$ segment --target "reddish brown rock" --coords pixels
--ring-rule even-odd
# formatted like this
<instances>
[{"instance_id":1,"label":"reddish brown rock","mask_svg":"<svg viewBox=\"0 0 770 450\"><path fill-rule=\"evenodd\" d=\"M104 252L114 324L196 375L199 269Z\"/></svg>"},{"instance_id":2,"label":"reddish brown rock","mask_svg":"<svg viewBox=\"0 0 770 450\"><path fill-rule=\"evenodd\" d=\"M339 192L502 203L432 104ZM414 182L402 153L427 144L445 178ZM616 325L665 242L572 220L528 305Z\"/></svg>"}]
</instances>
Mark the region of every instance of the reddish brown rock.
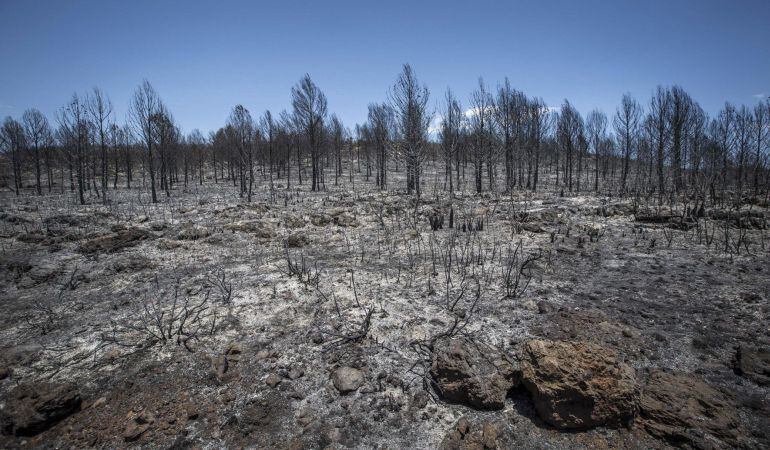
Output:
<instances>
[{"instance_id":1,"label":"reddish brown rock","mask_svg":"<svg viewBox=\"0 0 770 450\"><path fill-rule=\"evenodd\" d=\"M437 384L440 395L448 402L463 404L481 410L494 410L503 408L504 400L511 389L518 384L518 373L508 359L493 347L477 343L465 338L441 339L434 344L433 360L431 368L431 375Z\"/></svg>"},{"instance_id":2,"label":"reddish brown rock","mask_svg":"<svg viewBox=\"0 0 770 450\"><path fill-rule=\"evenodd\" d=\"M615 351L596 345L583 342L532 340L525 344L521 362L522 382L531 396L539 416L552 426L563 429L586 429L598 426L629 426L637 415L639 396L634 370L620 360Z\"/></svg>"},{"instance_id":3,"label":"reddish brown rock","mask_svg":"<svg viewBox=\"0 0 770 450\"><path fill-rule=\"evenodd\" d=\"M640 405L642 420L647 431L654 436L679 446L686 446L698 448L711 448L739 446L742 440L742 433L737 410L729 397L696 377L684 374L674 374L658 371L651 374L643 392ZM720 440L724 445L717 445Z\"/></svg>"}]
</instances>

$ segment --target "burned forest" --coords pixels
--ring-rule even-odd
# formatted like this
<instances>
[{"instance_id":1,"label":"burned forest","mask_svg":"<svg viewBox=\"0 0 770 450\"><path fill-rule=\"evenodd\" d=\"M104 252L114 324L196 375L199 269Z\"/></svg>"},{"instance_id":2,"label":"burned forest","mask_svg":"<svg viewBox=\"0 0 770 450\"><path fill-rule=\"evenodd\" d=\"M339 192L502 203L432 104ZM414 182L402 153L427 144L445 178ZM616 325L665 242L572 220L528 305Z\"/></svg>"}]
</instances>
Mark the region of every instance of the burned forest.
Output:
<instances>
[{"instance_id":1,"label":"burned forest","mask_svg":"<svg viewBox=\"0 0 770 450\"><path fill-rule=\"evenodd\" d=\"M188 129L150 74L117 102L105 88L78 90L48 115L33 107L5 116L0 127L0 448L378 448L500 449L519 448L769 448L770 440L770 101L767 97L710 110L680 84L649 85L644 95L619 95L612 110L584 109L567 99L551 105L536 93L519 90L514 77L435 90L420 60L392 68L379 99L358 98L364 120L347 123L335 110L338 100L311 74L297 73L282 92L285 109L271 111L248 99L230 107L215 130Z\"/></svg>"}]
</instances>

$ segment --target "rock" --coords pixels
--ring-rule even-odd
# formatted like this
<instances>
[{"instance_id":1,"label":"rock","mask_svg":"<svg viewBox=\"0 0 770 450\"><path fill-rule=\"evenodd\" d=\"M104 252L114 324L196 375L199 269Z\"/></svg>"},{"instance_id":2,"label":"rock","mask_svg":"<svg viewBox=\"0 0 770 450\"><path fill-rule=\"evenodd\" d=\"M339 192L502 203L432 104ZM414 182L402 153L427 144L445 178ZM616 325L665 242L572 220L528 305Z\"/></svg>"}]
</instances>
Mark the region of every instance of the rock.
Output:
<instances>
[{"instance_id":1,"label":"rock","mask_svg":"<svg viewBox=\"0 0 770 450\"><path fill-rule=\"evenodd\" d=\"M332 379L335 388L343 395L357 390L364 382L364 375L360 370L350 367L340 367L333 372Z\"/></svg>"},{"instance_id":2,"label":"rock","mask_svg":"<svg viewBox=\"0 0 770 450\"><path fill-rule=\"evenodd\" d=\"M428 403L429 397L428 392L421 390L413 395L411 404L413 409L420 410L426 407Z\"/></svg>"},{"instance_id":3,"label":"rock","mask_svg":"<svg viewBox=\"0 0 770 450\"><path fill-rule=\"evenodd\" d=\"M341 227L358 227L359 223L357 219L353 216L347 212L343 212L334 216L333 220L335 224Z\"/></svg>"},{"instance_id":4,"label":"rock","mask_svg":"<svg viewBox=\"0 0 770 450\"><path fill-rule=\"evenodd\" d=\"M129 421L124 431L123 436L124 440L128 442L135 441L153 424L155 420L153 416L147 412L143 412L135 413L133 412L129 414Z\"/></svg>"},{"instance_id":5,"label":"rock","mask_svg":"<svg viewBox=\"0 0 770 450\"><path fill-rule=\"evenodd\" d=\"M239 343L232 343L228 345L228 346L225 352L225 356L228 362L236 362L240 361L242 352L243 352L243 346Z\"/></svg>"},{"instance_id":6,"label":"rock","mask_svg":"<svg viewBox=\"0 0 770 450\"><path fill-rule=\"evenodd\" d=\"M231 359L233 355L218 355L211 358L211 370L219 381L226 383L237 379L241 376L238 371L232 369L231 362L238 361L235 359Z\"/></svg>"},{"instance_id":7,"label":"rock","mask_svg":"<svg viewBox=\"0 0 770 450\"><path fill-rule=\"evenodd\" d=\"M639 393L633 368L620 361L615 351L597 345L581 342L531 340L526 343L523 350L521 370L522 382L532 398L539 416L546 422L559 429L586 429L598 426L626 426L632 423L638 411Z\"/></svg>"},{"instance_id":8,"label":"rock","mask_svg":"<svg viewBox=\"0 0 770 450\"><path fill-rule=\"evenodd\" d=\"M285 216L285 223L288 228L301 228L305 226L306 222L304 218L300 216L290 215Z\"/></svg>"},{"instance_id":9,"label":"rock","mask_svg":"<svg viewBox=\"0 0 770 450\"><path fill-rule=\"evenodd\" d=\"M497 425L493 422L485 422L482 426L482 431L483 443L485 448L492 449L496 448L496 444L498 436L498 429Z\"/></svg>"},{"instance_id":10,"label":"rock","mask_svg":"<svg viewBox=\"0 0 770 450\"><path fill-rule=\"evenodd\" d=\"M183 244L177 241L165 239L162 239L158 241L157 246L160 250L173 250L183 246Z\"/></svg>"},{"instance_id":11,"label":"rock","mask_svg":"<svg viewBox=\"0 0 770 450\"><path fill-rule=\"evenodd\" d=\"M466 417L461 417L458 421L456 425L456 430L460 432L461 436L467 434L470 428L470 423Z\"/></svg>"},{"instance_id":12,"label":"rock","mask_svg":"<svg viewBox=\"0 0 770 450\"><path fill-rule=\"evenodd\" d=\"M159 232L164 230L168 227L167 226L165 222L158 221L154 221L149 224L149 228L153 231L155 231Z\"/></svg>"},{"instance_id":13,"label":"rock","mask_svg":"<svg viewBox=\"0 0 770 450\"><path fill-rule=\"evenodd\" d=\"M222 379L225 375L228 369L228 361L225 355L219 355L212 358L211 362L212 370L217 377L217 378Z\"/></svg>"},{"instance_id":14,"label":"rock","mask_svg":"<svg viewBox=\"0 0 770 450\"><path fill-rule=\"evenodd\" d=\"M302 368L298 367L292 367L289 372L288 374L288 378L292 380L295 380L300 378L304 375L304 371Z\"/></svg>"},{"instance_id":15,"label":"rock","mask_svg":"<svg viewBox=\"0 0 770 450\"><path fill-rule=\"evenodd\" d=\"M309 242L308 238L303 234L296 233L288 236L286 240L286 245L290 248L300 248L306 246Z\"/></svg>"},{"instance_id":16,"label":"rock","mask_svg":"<svg viewBox=\"0 0 770 450\"><path fill-rule=\"evenodd\" d=\"M640 413L646 430L652 435L676 445L700 448L717 448L712 439L718 439L725 443L724 447L740 445L742 435L738 413L731 399L702 380L686 374L673 374L657 371L651 374L643 392L640 404Z\"/></svg>"},{"instance_id":17,"label":"rock","mask_svg":"<svg viewBox=\"0 0 770 450\"><path fill-rule=\"evenodd\" d=\"M10 377L13 373L13 369L10 367L2 366L4 367L0 367L0 380L3 380Z\"/></svg>"},{"instance_id":18,"label":"rock","mask_svg":"<svg viewBox=\"0 0 770 450\"><path fill-rule=\"evenodd\" d=\"M116 272L134 272L153 267L153 264L151 260L145 256L133 253L117 258L112 264L112 269Z\"/></svg>"},{"instance_id":19,"label":"rock","mask_svg":"<svg viewBox=\"0 0 770 450\"><path fill-rule=\"evenodd\" d=\"M196 225L189 223L183 226L177 234L176 237L177 240L199 240L207 237L211 235L212 231L208 228L203 226Z\"/></svg>"},{"instance_id":20,"label":"rock","mask_svg":"<svg viewBox=\"0 0 770 450\"><path fill-rule=\"evenodd\" d=\"M749 379L762 386L770 386L770 350L755 348L744 345L741 345L737 348L733 363L734 372Z\"/></svg>"},{"instance_id":21,"label":"rock","mask_svg":"<svg viewBox=\"0 0 770 450\"><path fill-rule=\"evenodd\" d=\"M461 417L456 424L453 429L448 432L439 446L439 450L473 450L494 449L501 448L500 443L498 441L499 428L498 424L492 421L471 424L466 417Z\"/></svg>"},{"instance_id":22,"label":"rock","mask_svg":"<svg viewBox=\"0 0 770 450\"><path fill-rule=\"evenodd\" d=\"M325 226L331 223L332 219L329 215L325 214L312 214L310 217L311 223L315 226Z\"/></svg>"},{"instance_id":23,"label":"rock","mask_svg":"<svg viewBox=\"0 0 770 450\"><path fill-rule=\"evenodd\" d=\"M533 233L543 233L544 231L540 223L532 222L526 222L521 225L522 229L522 230Z\"/></svg>"},{"instance_id":24,"label":"rock","mask_svg":"<svg viewBox=\"0 0 770 450\"><path fill-rule=\"evenodd\" d=\"M32 436L46 430L79 410L82 400L77 388L73 384L28 383L15 387L8 395L5 406L0 413L0 422L4 433L19 436Z\"/></svg>"},{"instance_id":25,"label":"rock","mask_svg":"<svg viewBox=\"0 0 770 450\"><path fill-rule=\"evenodd\" d=\"M343 441L344 437L339 427L332 427L327 430L324 434L324 438L326 442L331 443L339 443Z\"/></svg>"},{"instance_id":26,"label":"rock","mask_svg":"<svg viewBox=\"0 0 770 450\"><path fill-rule=\"evenodd\" d=\"M275 388L282 381L280 376L274 373L270 373L267 377L265 381L266 384L272 388Z\"/></svg>"},{"instance_id":27,"label":"rock","mask_svg":"<svg viewBox=\"0 0 770 450\"><path fill-rule=\"evenodd\" d=\"M61 271L58 265L50 262L42 262L36 265L28 272L28 276L33 280L35 285L42 283L47 282L58 276Z\"/></svg>"},{"instance_id":28,"label":"rock","mask_svg":"<svg viewBox=\"0 0 770 450\"><path fill-rule=\"evenodd\" d=\"M463 404L481 410L489 410L502 409L508 392L519 383L518 373L504 355L492 347L474 342L466 338L449 339L440 339L434 344L433 359L430 373L437 384L439 393L447 402Z\"/></svg>"},{"instance_id":29,"label":"rock","mask_svg":"<svg viewBox=\"0 0 770 450\"><path fill-rule=\"evenodd\" d=\"M534 300L530 299L524 299L520 301L519 300L518 305L521 309L532 312L538 312L538 308L537 304Z\"/></svg>"},{"instance_id":30,"label":"rock","mask_svg":"<svg viewBox=\"0 0 770 450\"><path fill-rule=\"evenodd\" d=\"M198 407L195 403L189 402L184 406L184 410L188 420L194 420L198 418L199 416L199 411Z\"/></svg>"},{"instance_id":31,"label":"rock","mask_svg":"<svg viewBox=\"0 0 770 450\"><path fill-rule=\"evenodd\" d=\"M538 313L541 314L549 314L555 311L555 309L554 305L546 301L542 300L537 302Z\"/></svg>"},{"instance_id":32,"label":"rock","mask_svg":"<svg viewBox=\"0 0 770 450\"><path fill-rule=\"evenodd\" d=\"M144 229L136 228L128 228L128 229L111 234L95 238L87 241L79 247L79 252L85 254L108 253L113 253L125 248L134 246L145 240L155 237L151 232Z\"/></svg>"},{"instance_id":33,"label":"rock","mask_svg":"<svg viewBox=\"0 0 770 450\"><path fill-rule=\"evenodd\" d=\"M106 404L107 400L106 397L100 397L91 404L89 408L92 409L94 409Z\"/></svg>"}]
</instances>

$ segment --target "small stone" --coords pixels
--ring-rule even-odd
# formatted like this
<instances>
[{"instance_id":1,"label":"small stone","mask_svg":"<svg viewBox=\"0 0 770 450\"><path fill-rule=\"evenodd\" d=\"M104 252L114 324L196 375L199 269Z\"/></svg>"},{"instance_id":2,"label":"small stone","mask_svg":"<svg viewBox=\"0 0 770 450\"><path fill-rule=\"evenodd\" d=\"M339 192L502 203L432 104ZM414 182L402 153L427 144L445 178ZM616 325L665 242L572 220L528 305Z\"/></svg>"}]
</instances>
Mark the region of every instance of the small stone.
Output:
<instances>
[{"instance_id":1,"label":"small stone","mask_svg":"<svg viewBox=\"0 0 770 450\"><path fill-rule=\"evenodd\" d=\"M212 370L217 377L220 381L224 376L228 369L228 362L227 358L223 355L220 355L213 357L211 362Z\"/></svg>"},{"instance_id":2,"label":"small stone","mask_svg":"<svg viewBox=\"0 0 770 450\"><path fill-rule=\"evenodd\" d=\"M364 378L363 374L360 370L350 367L340 367L333 372L332 379L335 388L343 395L357 390L364 382Z\"/></svg>"},{"instance_id":3,"label":"small stone","mask_svg":"<svg viewBox=\"0 0 770 450\"><path fill-rule=\"evenodd\" d=\"M622 335L625 337L629 338L633 336L632 335L631 331L627 329L623 329L622 331Z\"/></svg>"},{"instance_id":4,"label":"small stone","mask_svg":"<svg viewBox=\"0 0 770 450\"><path fill-rule=\"evenodd\" d=\"M196 404L192 403L187 403L185 406L185 411L188 420L194 420L198 418L199 416L199 410Z\"/></svg>"},{"instance_id":5,"label":"small stone","mask_svg":"<svg viewBox=\"0 0 770 450\"><path fill-rule=\"evenodd\" d=\"M538 312L539 309L537 304L534 300L530 299L525 299L521 301L520 301L518 306L522 309L527 311L534 312Z\"/></svg>"},{"instance_id":6,"label":"small stone","mask_svg":"<svg viewBox=\"0 0 770 450\"><path fill-rule=\"evenodd\" d=\"M341 431L338 427L335 427L330 429L324 434L329 443L339 443L343 440L343 436Z\"/></svg>"},{"instance_id":7,"label":"small stone","mask_svg":"<svg viewBox=\"0 0 770 450\"><path fill-rule=\"evenodd\" d=\"M150 414L146 412L142 412L140 413L133 413L129 414L129 422L126 427L123 434L125 441L129 442L137 440L155 421L154 417Z\"/></svg>"},{"instance_id":8,"label":"small stone","mask_svg":"<svg viewBox=\"0 0 770 450\"><path fill-rule=\"evenodd\" d=\"M309 242L309 240L304 234L296 233L288 236L286 240L286 245L290 248L300 248L306 246Z\"/></svg>"},{"instance_id":9,"label":"small stone","mask_svg":"<svg viewBox=\"0 0 770 450\"><path fill-rule=\"evenodd\" d=\"M292 379L290 380L295 380L302 377L304 375L304 371L302 368L298 367L292 367L288 374L288 378Z\"/></svg>"},{"instance_id":10,"label":"small stone","mask_svg":"<svg viewBox=\"0 0 770 450\"><path fill-rule=\"evenodd\" d=\"M496 424L492 422L485 422L483 425L483 443L484 447L489 449L493 449L497 447L496 443L498 435L498 430Z\"/></svg>"},{"instance_id":11,"label":"small stone","mask_svg":"<svg viewBox=\"0 0 770 450\"><path fill-rule=\"evenodd\" d=\"M466 417L461 417L458 421L456 426L457 432L458 430L463 437L466 433L467 434L470 428L470 424Z\"/></svg>"},{"instance_id":12,"label":"small stone","mask_svg":"<svg viewBox=\"0 0 770 450\"><path fill-rule=\"evenodd\" d=\"M415 409L420 410L426 407L428 403L429 399L429 394L425 391L421 390L414 395L412 399L412 407Z\"/></svg>"},{"instance_id":13,"label":"small stone","mask_svg":"<svg viewBox=\"0 0 770 450\"><path fill-rule=\"evenodd\" d=\"M555 308L552 304L546 301L541 300L537 302L538 313L541 314L548 314L554 312Z\"/></svg>"},{"instance_id":14,"label":"small stone","mask_svg":"<svg viewBox=\"0 0 770 450\"><path fill-rule=\"evenodd\" d=\"M231 343L225 351L226 359L231 362L236 362L240 360L243 349L241 343Z\"/></svg>"},{"instance_id":15,"label":"small stone","mask_svg":"<svg viewBox=\"0 0 770 450\"><path fill-rule=\"evenodd\" d=\"M271 388L275 388L281 381L281 377L274 373L270 373L267 377L265 381L267 385L271 387Z\"/></svg>"},{"instance_id":16,"label":"small stone","mask_svg":"<svg viewBox=\"0 0 770 450\"><path fill-rule=\"evenodd\" d=\"M106 404L107 400L106 397L100 397L91 404L90 408L93 409L101 406L105 404Z\"/></svg>"}]
</instances>

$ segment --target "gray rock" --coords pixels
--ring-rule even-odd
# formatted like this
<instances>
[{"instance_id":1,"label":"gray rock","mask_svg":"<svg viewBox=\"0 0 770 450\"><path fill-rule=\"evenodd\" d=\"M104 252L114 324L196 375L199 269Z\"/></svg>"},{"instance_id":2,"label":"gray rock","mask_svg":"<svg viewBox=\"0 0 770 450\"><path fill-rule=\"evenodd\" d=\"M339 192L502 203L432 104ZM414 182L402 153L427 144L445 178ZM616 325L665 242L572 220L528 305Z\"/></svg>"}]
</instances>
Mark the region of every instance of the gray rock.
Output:
<instances>
[{"instance_id":1,"label":"gray rock","mask_svg":"<svg viewBox=\"0 0 770 450\"><path fill-rule=\"evenodd\" d=\"M541 314L549 314L555 311L555 309L554 305L546 301L542 300L537 302L538 313Z\"/></svg>"},{"instance_id":2,"label":"gray rock","mask_svg":"<svg viewBox=\"0 0 770 450\"><path fill-rule=\"evenodd\" d=\"M275 388L281 381L281 377L274 373L270 373L267 377L265 381L266 384L272 388Z\"/></svg>"},{"instance_id":3,"label":"gray rock","mask_svg":"<svg viewBox=\"0 0 770 450\"><path fill-rule=\"evenodd\" d=\"M335 387L341 394L346 394L357 390L364 382L364 375L360 370L350 367L340 367L333 372L332 376L332 380Z\"/></svg>"}]
</instances>

